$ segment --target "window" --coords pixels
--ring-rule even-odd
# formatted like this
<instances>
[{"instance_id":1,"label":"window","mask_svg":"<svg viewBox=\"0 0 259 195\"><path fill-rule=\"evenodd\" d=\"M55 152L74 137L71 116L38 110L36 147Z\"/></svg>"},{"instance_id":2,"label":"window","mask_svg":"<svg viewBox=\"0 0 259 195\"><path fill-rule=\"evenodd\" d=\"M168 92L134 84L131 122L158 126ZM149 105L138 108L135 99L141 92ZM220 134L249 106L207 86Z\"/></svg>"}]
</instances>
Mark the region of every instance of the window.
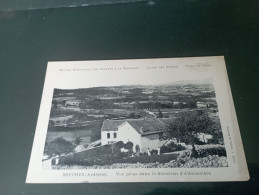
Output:
<instances>
[{"instance_id":1,"label":"window","mask_svg":"<svg viewBox=\"0 0 259 195\"><path fill-rule=\"evenodd\" d=\"M114 133L114 138L117 138L117 133Z\"/></svg>"},{"instance_id":2,"label":"window","mask_svg":"<svg viewBox=\"0 0 259 195\"><path fill-rule=\"evenodd\" d=\"M109 140L110 137L110 133L107 133L107 137Z\"/></svg>"}]
</instances>

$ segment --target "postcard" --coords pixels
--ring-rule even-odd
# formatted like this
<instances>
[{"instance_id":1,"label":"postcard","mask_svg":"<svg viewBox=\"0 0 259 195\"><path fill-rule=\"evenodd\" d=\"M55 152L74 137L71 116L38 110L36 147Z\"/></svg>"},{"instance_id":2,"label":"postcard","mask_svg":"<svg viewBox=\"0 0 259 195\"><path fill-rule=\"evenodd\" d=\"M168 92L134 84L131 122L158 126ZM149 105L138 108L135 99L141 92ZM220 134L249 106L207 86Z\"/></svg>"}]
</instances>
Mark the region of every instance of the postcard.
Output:
<instances>
[{"instance_id":1,"label":"postcard","mask_svg":"<svg viewBox=\"0 0 259 195\"><path fill-rule=\"evenodd\" d=\"M213 57L200 57L120 60L48 62L48 64L40 109L26 182L31 183L77 183L88 182L92 183L115 182L171 182L244 181L248 180L249 176L226 69L224 57L220 56Z\"/></svg>"}]
</instances>

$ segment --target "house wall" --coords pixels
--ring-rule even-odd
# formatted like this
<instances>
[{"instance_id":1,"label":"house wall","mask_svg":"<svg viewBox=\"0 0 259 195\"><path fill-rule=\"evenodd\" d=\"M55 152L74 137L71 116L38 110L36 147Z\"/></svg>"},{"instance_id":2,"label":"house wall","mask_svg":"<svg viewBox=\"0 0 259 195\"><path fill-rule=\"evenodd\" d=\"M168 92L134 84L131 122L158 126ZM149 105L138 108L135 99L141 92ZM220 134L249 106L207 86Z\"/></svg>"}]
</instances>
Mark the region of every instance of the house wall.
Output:
<instances>
[{"instance_id":1,"label":"house wall","mask_svg":"<svg viewBox=\"0 0 259 195\"><path fill-rule=\"evenodd\" d=\"M120 141L118 138L118 132L119 131L102 131L101 134L101 145L102 145L111 144L109 143ZM110 133L110 138L107 138L107 134ZM117 138L114 137L114 133L115 133L117 134Z\"/></svg>"},{"instance_id":2,"label":"house wall","mask_svg":"<svg viewBox=\"0 0 259 195\"><path fill-rule=\"evenodd\" d=\"M133 151L136 152L136 148L135 150L136 145L139 145L140 149L140 152L142 152L141 148L141 135L128 123L126 122L124 123L118 127L118 139L119 141L123 141L123 143L127 143L129 141L133 143Z\"/></svg>"},{"instance_id":3,"label":"house wall","mask_svg":"<svg viewBox=\"0 0 259 195\"><path fill-rule=\"evenodd\" d=\"M154 149L157 150L159 146L160 147L166 142L162 140L159 140L159 134L153 134L149 135L146 135L141 137L141 142L142 150L143 152L147 152L148 147L150 151Z\"/></svg>"},{"instance_id":4,"label":"house wall","mask_svg":"<svg viewBox=\"0 0 259 195\"><path fill-rule=\"evenodd\" d=\"M150 150L150 151L154 149L157 150L159 146L160 147L166 142L164 141L159 140L159 134L154 134L142 136L128 123L126 122L124 123L118 127L118 131L102 131L101 134L101 144L104 145L111 144L112 142L116 142L121 141L125 144L129 141L133 143L133 151L136 152L136 145L139 145L140 149L140 152L147 152L147 148L151 149ZM108 140L107 136L107 133L110 133L110 137ZM114 138L114 133L117 133L117 138Z\"/></svg>"}]
</instances>

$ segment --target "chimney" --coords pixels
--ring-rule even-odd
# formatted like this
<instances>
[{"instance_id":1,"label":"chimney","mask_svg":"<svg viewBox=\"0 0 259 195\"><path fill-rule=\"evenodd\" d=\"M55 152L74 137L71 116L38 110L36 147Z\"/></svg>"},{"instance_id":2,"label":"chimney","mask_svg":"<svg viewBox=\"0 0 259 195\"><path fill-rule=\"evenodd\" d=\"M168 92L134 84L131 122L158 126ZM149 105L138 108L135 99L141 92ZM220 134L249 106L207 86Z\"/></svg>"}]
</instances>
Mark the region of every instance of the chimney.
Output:
<instances>
[{"instance_id":1,"label":"chimney","mask_svg":"<svg viewBox=\"0 0 259 195\"><path fill-rule=\"evenodd\" d=\"M143 133L143 127L140 127L140 133Z\"/></svg>"}]
</instances>

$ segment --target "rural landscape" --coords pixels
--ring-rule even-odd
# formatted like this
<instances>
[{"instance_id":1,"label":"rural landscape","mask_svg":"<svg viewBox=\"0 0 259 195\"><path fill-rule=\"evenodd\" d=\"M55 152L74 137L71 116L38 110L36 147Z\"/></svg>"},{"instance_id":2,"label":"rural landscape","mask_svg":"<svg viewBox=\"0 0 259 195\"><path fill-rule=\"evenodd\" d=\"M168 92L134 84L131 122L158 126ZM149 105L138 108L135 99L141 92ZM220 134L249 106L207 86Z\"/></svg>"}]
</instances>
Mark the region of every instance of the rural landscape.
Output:
<instances>
[{"instance_id":1,"label":"rural landscape","mask_svg":"<svg viewBox=\"0 0 259 195\"><path fill-rule=\"evenodd\" d=\"M218 114L218 107L212 78L202 80L186 80L160 85L130 85L73 89L54 89L47 134L42 162L43 168L48 169L106 169L129 168L179 168L224 167L228 166L226 153L220 121Z\"/></svg>"}]
</instances>

